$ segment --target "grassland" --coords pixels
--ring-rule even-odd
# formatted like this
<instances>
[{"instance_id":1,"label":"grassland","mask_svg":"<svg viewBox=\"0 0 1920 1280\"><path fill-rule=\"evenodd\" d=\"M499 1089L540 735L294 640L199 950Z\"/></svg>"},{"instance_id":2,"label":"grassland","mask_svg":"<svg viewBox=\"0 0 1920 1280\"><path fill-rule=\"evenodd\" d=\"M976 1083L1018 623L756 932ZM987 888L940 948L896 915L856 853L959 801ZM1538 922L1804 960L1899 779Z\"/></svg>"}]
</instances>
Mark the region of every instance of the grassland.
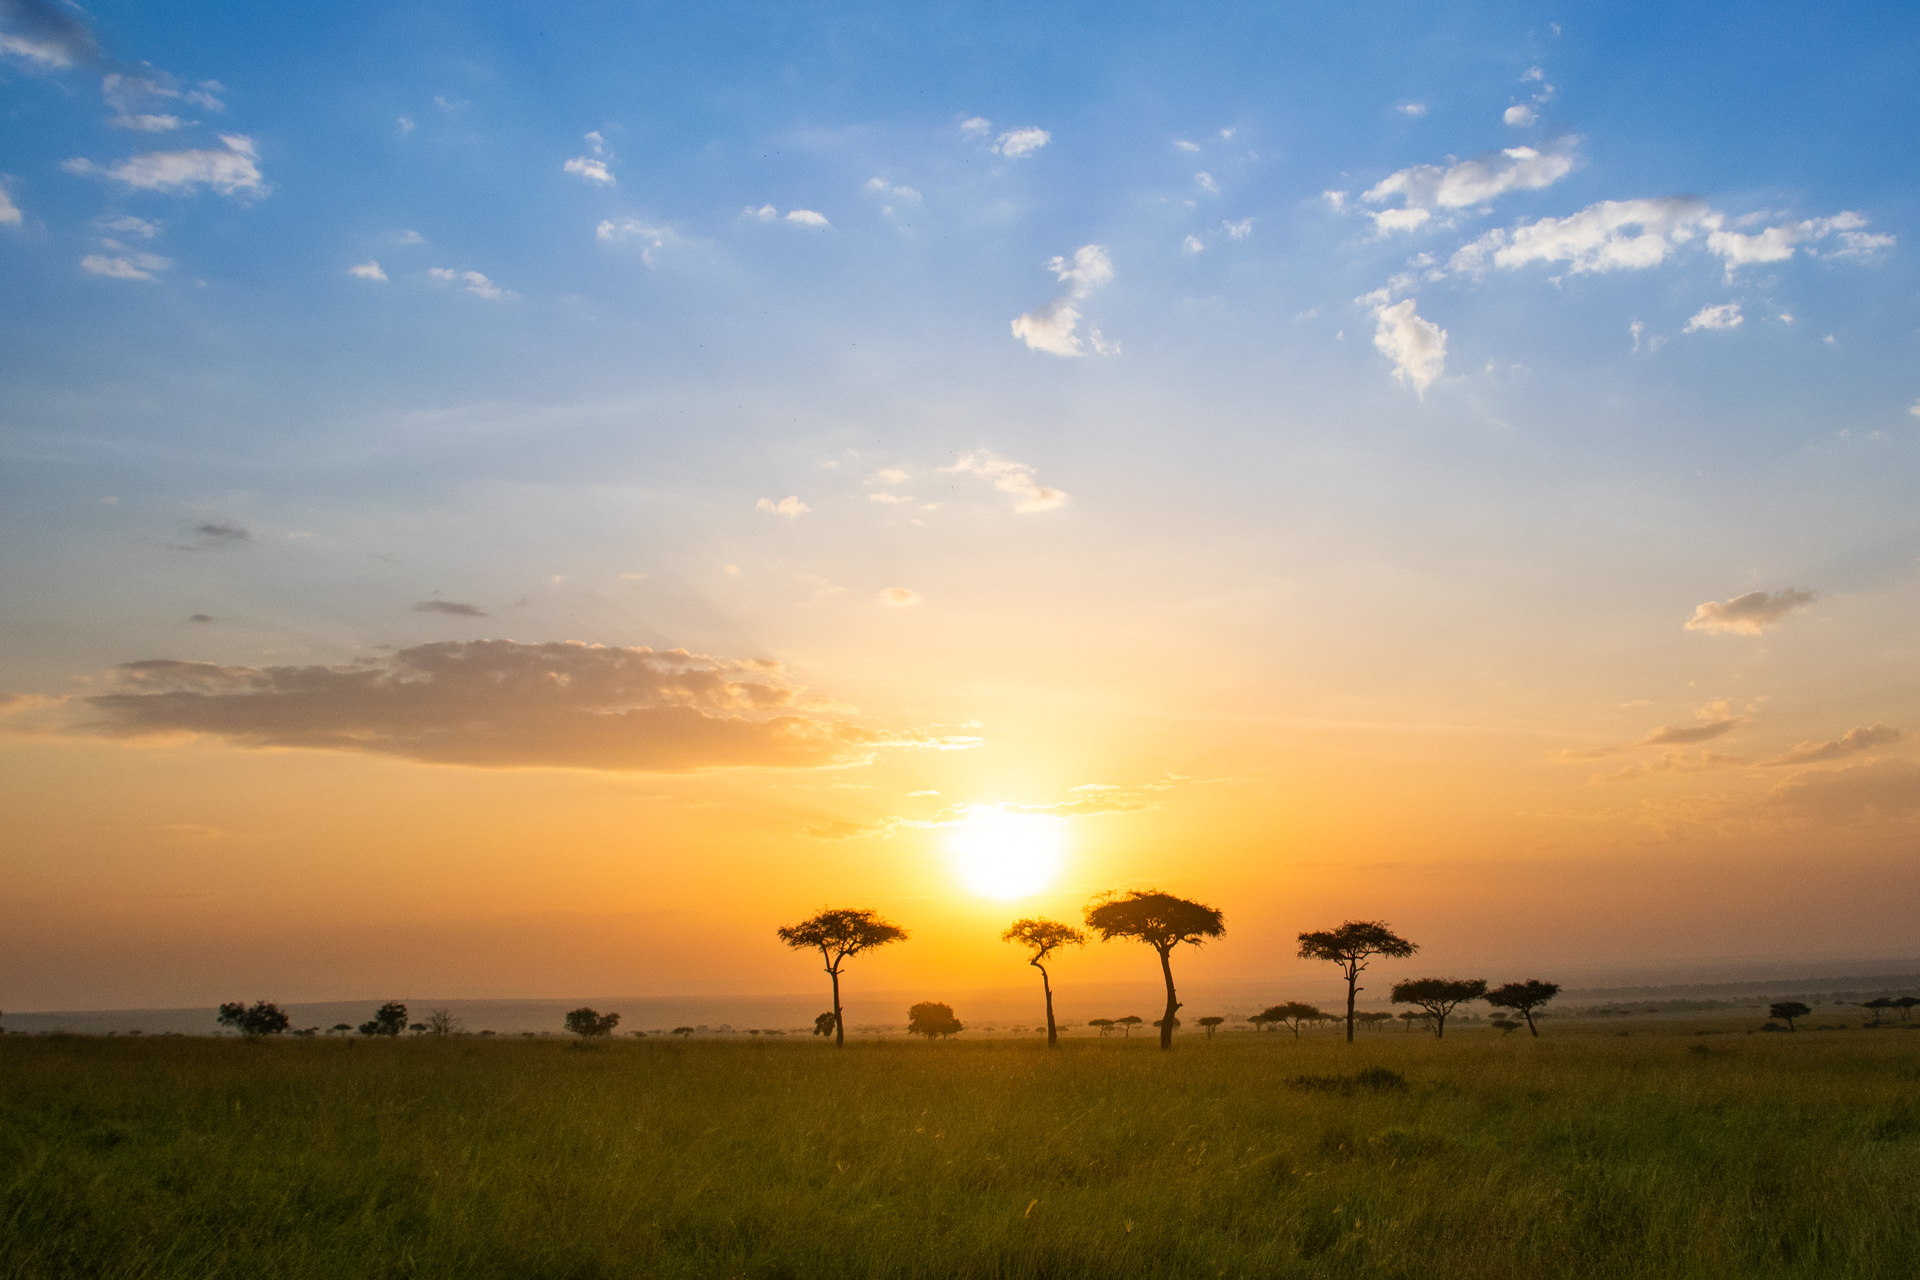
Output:
<instances>
[{"instance_id":1,"label":"grassland","mask_svg":"<svg viewBox=\"0 0 1920 1280\"><path fill-rule=\"evenodd\" d=\"M1910 1277L1920 1266L1920 1036L1888 1031L1781 1035L1620 1034L1620 1026L1545 1036L1372 1034L1350 1048L1331 1038L1187 1038L1168 1056L1142 1041L1076 1041L1051 1054L1032 1041L854 1044L621 1042L584 1049L550 1041L271 1042L25 1037L0 1038L0 1274L9 1277L464 1277L1003 1277L1246 1276L1502 1280L1506 1277ZM1372 1066L1402 1074L1407 1087L1374 1090L1336 1083Z\"/></svg>"}]
</instances>

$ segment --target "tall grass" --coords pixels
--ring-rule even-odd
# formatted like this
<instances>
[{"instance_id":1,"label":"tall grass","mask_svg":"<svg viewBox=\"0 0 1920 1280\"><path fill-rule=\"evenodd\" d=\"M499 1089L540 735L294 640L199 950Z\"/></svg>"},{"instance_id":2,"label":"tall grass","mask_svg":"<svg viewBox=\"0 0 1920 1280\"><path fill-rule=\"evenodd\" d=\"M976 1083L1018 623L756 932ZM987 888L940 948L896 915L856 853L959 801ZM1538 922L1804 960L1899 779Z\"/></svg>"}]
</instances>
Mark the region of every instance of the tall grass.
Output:
<instances>
[{"instance_id":1,"label":"tall grass","mask_svg":"<svg viewBox=\"0 0 1920 1280\"><path fill-rule=\"evenodd\" d=\"M1353 1046L1276 1037L1184 1038L1173 1055L1145 1043L1077 1042L1050 1054L1034 1042L851 1045L623 1042L585 1050L553 1042L278 1042L8 1038L0 1041L0 1273L8 1277L513 1277L1030 1277L1207 1276L1471 1278L1908 1277L1920 1270L1920 1036L1851 1034L1735 1037L1449 1037L1374 1035ZM1406 1088L1290 1087L1292 1076L1350 1077L1371 1066L1403 1074Z\"/></svg>"}]
</instances>

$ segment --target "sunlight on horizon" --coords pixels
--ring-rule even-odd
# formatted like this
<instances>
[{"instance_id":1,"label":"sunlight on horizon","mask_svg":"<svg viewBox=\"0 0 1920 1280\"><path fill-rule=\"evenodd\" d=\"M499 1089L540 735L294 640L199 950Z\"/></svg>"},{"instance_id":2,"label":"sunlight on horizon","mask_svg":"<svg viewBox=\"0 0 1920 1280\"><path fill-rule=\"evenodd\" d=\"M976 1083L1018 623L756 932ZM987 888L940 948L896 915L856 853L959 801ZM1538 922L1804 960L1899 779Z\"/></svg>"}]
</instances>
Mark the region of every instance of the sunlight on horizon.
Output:
<instances>
[{"instance_id":1,"label":"sunlight on horizon","mask_svg":"<svg viewBox=\"0 0 1920 1280\"><path fill-rule=\"evenodd\" d=\"M985 806L972 807L965 821L950 828L944 840L962 884L977 895L1002 901L1010 901L1041 894L1055 884L1065 860L1066 831L1064 819L1040 815L1011 813Z\"/></svg>"}]
</instances>

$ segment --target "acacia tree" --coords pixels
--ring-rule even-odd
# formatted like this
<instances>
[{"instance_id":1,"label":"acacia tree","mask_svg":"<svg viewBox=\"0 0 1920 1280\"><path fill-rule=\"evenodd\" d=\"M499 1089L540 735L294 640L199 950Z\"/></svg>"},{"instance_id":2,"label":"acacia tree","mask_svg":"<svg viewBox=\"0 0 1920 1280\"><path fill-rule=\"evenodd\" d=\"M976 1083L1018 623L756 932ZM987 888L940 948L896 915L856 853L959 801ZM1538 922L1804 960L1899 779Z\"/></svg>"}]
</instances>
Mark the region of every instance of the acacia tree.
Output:
<instances>
[{"instance_id":1,"label":"acacia tree","mask_svg":"<svg viewBox=\"0 0 1920 1280\"><path fill-rule=\"evenodd\" d=\"M1534 1017L1534 1010L1554 999L1560 992L1558 984L1533 980L1522 982L1510 982L1488 992L1484 998L1491 1006L1515 1010L1522 1015L1531 1034L1537 1038L1538 1032Z\"/></svg>"},{"instance_id":2,"label":"acacia tree","mask_svg":"<svg viewBox=\"0 0 1920 1280\"><path fill-rule=\"evenodd\" d=\"M566 1013L564 1020L565 1029L583 1040L587 1040L611 1036L621 1019L621 1015L616 1012L602 1014L590 1007L584 1006Z\"/></svg>"},{"instance_id":3,"label":"acacia tree","mask_svg":"<svg viewBox=\"0 0 1920 1280\"><path fill-rule=\"evenodd\" d=\"M1131 1028L1142 1023L1144 1019L1137 1015L1129 1015L1116 1020L1114 1024L1120 1026L1123 1031L1123 1039L1130 1039Z\"/></svg>"},{"instance_id":4,"label":"acacia tree","mask_svg":"<svg viewBox=\"0 0 1920 1280\"><path fill-rule=\"evenodd\" d=\"M1054 952L1064 947L1084 945L1088 938L1082 930L1066 924L1042 918L1025 918L1012 923L1002 935L1003 942L1018 943L1030 951L1029 964L1039 970L1043 980L1048 1048L1057 1048L1057 1033L1048 972L1044 963Z\"/></svg>"},{"instance_id":5,"label":"acacia tree","mask_svg":"<svg viewBox=\"0 0 1920 1280\"><path fill-rule=\"evenodd\" d=\"M1213 1039L1216 1029L1226 1021L1225 1017L1217 1015L1211 1015L1199 1019L1197 1024L1204 1028L1208 1039Z\"/></svg>"},{"instance_id":6,"label":"acacia tree","mask_svg":"<svg viewBox=\"0 0 1920 1280\"><path fill-rule=\"evenodd\" d=\"M1487 982L1483 979L1470 980L1430 978L1404 981L1394 984L1391 993L1392 1002L1416 1005L1433 1021L1436 1038L1443 1038L1445 1022L1448 1016L1459 1003L1487 996Z\"/></svg>"},{"instance_id":7,"label":"acacia tree","mask_svg":"<svg viewBox=\"0 0 1920 1280\"><path fill-rule=\"evenodd\" d=\"M1303 1023L1325 1020L1328 1016L1314 1005L1295 1001L1267 1008L1259 1017L1270 1025L1276 1023L1289 1026L1297 1041Z\"/></svg>"},{"instance_id":8,"label":"acacia tree","mask_svg":"<svg viewBox=\"0 0 1920 1280\"><path fill-rule=\"evenodd\" d=\"M1152 945L1160 959L1166 991L1166 1008L1160 1024L1160 1049L1170 1051L1179 1005L1169 959L1173 947L1183 944L1198 946L1225 933L1223 914L1215 908L1155 890L1133 890L1121 895L1105 895L1086 910L1085 921L1105 941L1123 937Z\"/></svg>"},{"instance_id":9,"label":"acacia tree","mask_svg":"<svg viewBox=\"0 0 1920 1280\"><path fill-rule=\"evenodd\" d=\"M1418 951L1419 946L1394 934L1384 921L1347 921L1336 929L1299 934L1300 958L1332 961L1340 966L1347 981L1346 1039L1350 1044L1354 1038L1355 1006L1358 974L1367 968L1370 957L1406 958Z\"/></svg>"},{"instance_id":10,"label":"acacia tree","mask_svg":"<svg viewBox=\"0 0 1920 1280\"><path fill-rule=\"evenodd\" d=\"M799 924L779 928L776 935L790 947L796 949L818 948L832 983L833 1009L833 1030L836 1048L844 1046L844 1023L839 984L841 967L847 959L861 953L909 937L907 931L881 918L871 909L824 909Z\"/></svg>"},{"instance_id":11,"label":"acacia tree","mask_svg":"<svg viewBox=\"0 0 1920 1280\"><path fill-rule=\"evenodd\" d=\"M964 1029L950 1006L942 1002L921 1002L910 1006L908 1032L926 1037L929 1041L956 1034Z\"/></svg>"},{"instance_id":12,"label":"acacia tree","mask_svg":"<svg viewBox=\"0 0 1920 1280\"><path fill-rule=\"evenodd\" d=\"M290 1017L274 1003L261 1001L250 1007L241 1002L223 1003L218 1008L217 1021L220 1025L232 1027L249 1040L286 1032L290 1025Z\"/></svg>"},{"instance_id":13,"label":"acacia tree","mask_svg":"<svg viewBox=\"0 0 1920 1280\"><path fill-rule=\"evenodd\" d=\"M1893 1003L1899 1014L1902 1021L1907 1021L1912 1010L1916 1005L1920 1005L1920 997L1908 995L1896 999Z\"/></svg>"},{"instance_id":14,"label":"acacia tree","mask_svg":"<svg viewBox=\"0 0 1920 1280\"><path fill-rule=\"evenodd\" d=\"M1101 1038L1105 1038L1116 1023L1114 1019L1102 1018L1097 1018L1089 1021L1088 1025L1097 1029Z\"/></svg>"},{"instance_id":15,"label":"acacia tree","mask_svg":"<svg viewBox=\"0 0 1920 1280\"><path fill-rule=\"evenodd\" d=\"M1814 1011L1806 1004L1796 1001L1782 1001L1770 1004L1769 1017L1785 1020L1789 1031L1795 1031L1794 1022L1798 1018L1805 1017Z\"/></svg>"},{"instance_id":16,"label":"acacia tree","mask_svg":"<svg viewBox=\"0 0 1920 1280\"><path fill-rule=\"evenodd\" d=\"M388 1002L377 1009L372 1019L356 1028L360 1035L367 1036L381 1036L396 1037L407 1028L407 1006L398 1002Z\"/></svg>"}]
</instances>

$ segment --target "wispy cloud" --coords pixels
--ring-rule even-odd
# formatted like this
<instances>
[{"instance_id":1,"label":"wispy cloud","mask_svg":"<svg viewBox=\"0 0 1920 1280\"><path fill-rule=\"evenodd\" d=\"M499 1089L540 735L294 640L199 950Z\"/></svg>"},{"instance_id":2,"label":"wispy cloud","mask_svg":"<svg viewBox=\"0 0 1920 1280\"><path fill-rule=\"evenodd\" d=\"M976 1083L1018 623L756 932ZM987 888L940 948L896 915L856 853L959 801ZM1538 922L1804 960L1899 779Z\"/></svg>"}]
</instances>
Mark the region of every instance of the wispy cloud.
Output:
<instances>
[{"instance_id":1,"label":"wispy cloud","mask_svg":"<svg viewBox=\"0 0 1920 1280\"><path fill-rule=\"evenodd\" d=\"M930 745L926 738L866 730L812 709L816 703L773 662L573 643L524 644L503 640L431 643L346 665L260 668L161 659L130 663L115 670L123 690L86 700L101 718L83 729L119 738L209 735L243 746L366 752L432 763L501 768L536 767L675 772L728 767L815 767L861 759L884 747Z\"/></svg>"},{"instance_id":2,"label":"wispy cloud","mask_svg":"<svg viewBox=\"0 0 1920 1280\"><path fill-rule=\"evenodd\" d=\"M1701 330L1723 330L1737 327L1745 322L1739 302L1705 306L1692 316L1684 327L1684 332L1693 332Z\"/></svg>"},{"instance_id":3,"label":"wispy cloud","mask_svg":"<svg viewBox=\"0 0 1920 1280\"><path fill-rule=\"evenodd\" d=\"M172 260L160 255L142 252L134 252L121 255L85 255L80 262L81 269L91 274L116 279L151 281L172 266Z\"/></svg>"},{"instance_id":4,"label":"wispy cloud","mask_svg":"<svg viewBox=\"0 0 1920 1280\"><path fill-rule=\"evenodd\" d=\"M52 70L67 69L76 65L98 63L102 56L100 47L90 30L71 13L45 0L0 0L0 22L6 29L0 32L0 52L25 58L43 68Z\"/></svg>"},{"instance_id":5,"label":"wispy cloud","mask_svg":"<svg viewBox=\"0 0 1920 1280\"><path fill-rule=\"evenodd\" d=\"M1010 130L1001 134L991 150L1010 158L1021 158L1031 155L1047 145L1051 139L1050 133L1037 127L1029 126Z\"/></svg>"},{"instance_id":6,"label":"wispy cloud","mask_svg":"<svg viewBox=\"0 0 1920 1280\"><path fill-rule=\"evenodd\" d=\"M596 228L596 238L603 242L612 243L634 240L642 243L641 261L649 267L656 266L662 253L689 245L671 226L651 224L632 219L619 220L603 220Z\"/></svg>"},{"instance_id":7,"label":"wispy cloud","mask_svg":"<svg viewBox=\"0 0 1920 1280\"><path fill-rule=\"evenodd\" d=\"M502 289L483 273L473 270L459 270L435 267L428 270L429 277L437 283L456 286L476 296L491 300L506 300L517 299L519 295L509 290Z\"/></svg>"},{"instance_id":8,"label":"wispy cloud","mask_svg":"<svg viewBox=\"0 0 1920 1280\"><path fill-rule=\"evenodd\" d=\"M10 197L4 186L0 186L0 225L19 226L23 225L23 215Z\"/></svg>"},{"instance_id":9,"label":"wispy cloud","mask_svg":"<svg viewBox=\"0 0 1920 1280\"><path fill-rule=\"evenodd\" d=\"M489 616L484 610L474 604L445 600L436 598L422 601L412 606L413 611L459 617L480 618Z\"/></svg>"},{"instance_id":10,"label":"wispy cloud","mask_svg":"<svg viewBox=\"0 0 1920 1280\"><path fill-rule=\"evenodd\" d=\"M99 174L136 188L179 192L203 185L224 195L263 194L264 188L253 140L243 135L219 135L225 149L197 149L148 152L104 168L87 159L71 159L61 166L68 171L81 174Z\"/></svg>"},{"instance_id":11,"label":"wispy cloud","mask_svg":"<svg viewBox=\"0 0 1920 1280\"><path fill-rule=\"evenodd\" d=\"M1376 321L1374 346L1394 363L1394 378L1424 398L1424 392L1444 371L1447 348L1447 331L1417 314L1415 299L1409 298L1390 304L1384 290L1360 300L1373 303L1372 313Z\"/></svg>"},{"instance_id":12,"label":"wispy cloud","mask_svg":"<svg viewBox=\"0 0 1920 1280\"><path fill-rule=\"evenodd\" d=\"M1022 513L1033 513L1057 508L1068 502L1068 495L1063 490L1038 484L1034 467L1000 457L986 449L961 454L953 465L941 468L943 472L953 474L969 474L989 480L996 489L1015 498L1015 511Z\"/></svg>"},{"instance_id":13,"label":"wispy cloud","mask_svg":"<svg viewBox=\"0 0 1920 1280\"><path fill-rule=\"evenodd\" d=\"M915 606L924 603L924 597L916 591L903 587L891 587L881 590L877 601L883 606L891 608L902 608Z\"/></svg>"},{"instance_id":14,"label":"wispy cloud","mask_svg":"<svg viewBox=\"0 0 1920 1280\"><path fill-rule=\"evenodd\" d=\"M1710 632L1758 636L1789 614L1812 603L1816 598L1813 593L1794 588L1777 592L1757 591L1744 594L1723 602L1708 601L1698 605L1694 613L1684 624L1684 629Z\"/></svg>"},{"instance_id":15,"label":"wispy cloud","mask_svg":"<svg viewBox=\"0 0 1920 1280\"><path fill-rule=\"evenodd\" d=\"M1838 759L1868 751L1877 746L1888 745L1902 740L1904 734L1900 730L1883 722L1877 722L1871 725L1853 727L1839 739L1820 742L1813 741L1801 742L1787 753L1759 762L1768 767L1802 765Z\"/></svg>"},{"instance_id":16,"label":"wispy cloud","mask_svg":"<svg viewBox=\"0 0 1920 1280\"><path fill-rule=\"evenodd\" d=\"M348 273L357 278L371 281L384 282L389 278L376 259L370 260L364 263L353 265L348 268Z\"/></svg>"},{"instance_id":17,"label":"wispy cloud","mask_svg":"<svg viewBox=\"0 0 1920 1280\"><path fill-rule=\"evenodd\" d=\"M1079 356L1085 353L1083 340L1076 331L1082 316L1076 304L1083 301L1096 289L1114 279L1114 269L1102 245L1086 245L1075 251L1072 258L1055 257L1046 264L1064 286L1059 296L1031 312L1021 315L1011 322L1012 336L1025 342L1029 349L1061 356ZM1091 336L1092 347L1099 355L1117 352L1117 345L1108 343L1095 329Z\"/></svg>"},{"instance_id":18,"label":"wispy cloud","mask_svg":"<svg viewBox=\"0 0 1920 1280\"><path fill-rule=\"evenodd\" d=\"M1402 209L1372 215L1380 231L1411 229L1426 222L1432 211L1457 209L1486 203L1509 191L1543 189L1572 172L1575 162L1571 149L1575 139L1564 139L1556 150L1543 151L1523 145L1447 166L1419 165L1395 172L1362 194L1367 203L1381 203L1398 196L1403 202Z\"/></svg>"},{"instance_id":19,"label":"wispy cloud","mask_svg":"<svg viewBox=\"0 0 1920 1280\"><path fill-rule=\"evenodd\" d=\"M829 220L822 214L814 210L802 209L792 209L785 216L786 221L810 228L825 228L830 225Z\"/></svg>"},{"instance_id":20,"label":"wispy cloud","mask_svg":"<svg viewBox=\"0 0 1920 1280\"><path fill-rule=\"evenodd\" d=\"M777 501L766 498L760 498L756 504L756 510L795 519L809 512L811 508L796 496L790 495Z\"/></svg>"},{"instance_id":21,"label":"wispy cloud","mask_svg":"<svg viewBox=\"0 0 1920 1280\"><path fill-rule=\"evenodd\" d=\"M194 540L191 544L170 544L175 550L192 551L215 550L223 548L250 544L254 540L251 531L236 523L224 520L207 520L188 525L183 532Z\"/></svg>"},{"instance_id":22,"label":"wispy cloud","mask_svg":"<svg viewBox=\"0 0 1920 1280\"><path fill-rule=\"evenodd\" d=\"M614 185L616 180L602 159L582 156L568 159L563 163L563 172L580 177L590 182L605 185Z\"/></svg>"}]
</instances>

